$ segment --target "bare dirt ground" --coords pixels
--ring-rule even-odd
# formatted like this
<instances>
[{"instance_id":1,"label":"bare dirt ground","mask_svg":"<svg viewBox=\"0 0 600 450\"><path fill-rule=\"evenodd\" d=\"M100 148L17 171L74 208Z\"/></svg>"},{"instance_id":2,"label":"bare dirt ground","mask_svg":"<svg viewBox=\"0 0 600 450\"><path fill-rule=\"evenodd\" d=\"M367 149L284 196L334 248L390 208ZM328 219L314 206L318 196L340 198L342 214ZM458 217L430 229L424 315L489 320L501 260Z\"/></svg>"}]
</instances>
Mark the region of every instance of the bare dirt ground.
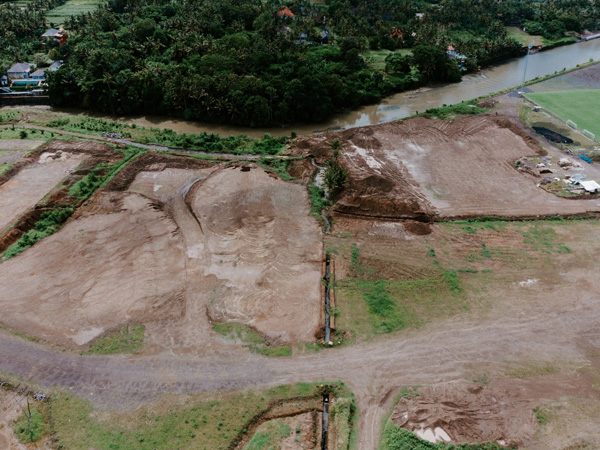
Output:
<instances>
[{"instance_id":1,"label":"bare dirt ground","mask_svg":"<svg viewBox=\"0 0 600 450\"><path fill-rule=\"evenodd\" d=\"M40 141L20 139L0 139L0 150L32 150L36 148L44 143L44 141Z\"/></svg>"},{"instance_id":2,"label":"bare dirt ground","mask_svg":"<svg viewBox=\"0 0 600 450\"><path fill-rule=\"evenodd\" d=\"M201 244L188 249L188 256L201 259L205 265L204 275L222 280L210 299L209 312L212 319L241 322L250 325L277 343L313 341L319 328L321 304L320 283L323 254L320 230L317 223L308 213L305 187L284 183L260 169L245 171L235 168L220 171L190 191L192 209L201 226L204 238Z\"/></svg>"},{"instance_id":3,"label":"bare dirt ground","mask_svg":"<svg viewBox=\"0 0 600 450\"><path fill-rule=\"evenodd\" d=\"M28 448L20 443L13 430L13 424L22 413L23 415L23 408L26 407L26 401L25 397L12 392L0 389L0 448L8 450L24 450Z\"/></svg>"},{"instance_id":4,"label":"bare dirt ground","mask_svg":"<svg viewBox=\"0 0 600 450\"><path fill-rule=\"evenodd\" d=\"M0 235L4 232L19 216L30 209L64 178L68 175L67 171L75 169L83 160L82 156L66 152L59 153L50 149L49 151L42 153L34 163L28 165L0 186L0 208L2 212L0 219Z\"/></svg>"},{"instance_id":5,"label":"bare dirt ground","mask_svg":"<svg viewBox=\"0 0 600 450\"><path fill-rule=\"evenodd\" d=\"M360 416L358 449L376 449L384 418L403 387L423 386L419 403L404 403L418 427L442 422L453 439L512 439L527 449L564 449L578 445L600 446L600 337L598 221L589 220L540 225L537 229L519 230L538 223L509 226L501 232L483 227L475 231L448 229L454 225L385 221L385 217L426 219L478 215L525 216L584 212L598 207L595 202L559 199L536 188L536 178L513 169L514 159L540 150L529 134L491 117L477 117L448 122L418 119L312 138L313 148L300 143L298 151L324 157L332 152L327 142L339 135L344 144L341 159L351 172L351 185L341 201L333 232L356 237L362 253L383 279L413 279L428 273L419 255L433 249L443 267L459 270L466 298L464 311L433 315L416 327L365 342L289 358L267 358L222 342L210 329L210 320L223 319L249 324L280 343L313 336L321 306L313 295L320 286L322 249L316 222L309 217L305 187L276 179L260 169L225 168L204 162L180 164L160 155L146 155L122 173L63 230L0 266L0 279L4 280L0 296L1 321L9 327L70 348L84 348L87 342L122 323L138 321L146 325L147 352L143 355L100 357L61 352L0 331L0 369L51 387L67 388L99 408L124 411L134 409L160 396L276 385L300 381L343 380L356 395ZM548 424L539 424L531 409L539 406L548 415ZM341 278L349 263L335 261ZM277 320L263 314L272 308L278 312ZM474 383L483 388L478 392L467 391Z\"/></svg>"},{"instance_id":6,"label":"bare dirt ground","mask_svg":"<svg viewBox=\"0 0 600 450\"><path fill-rule=\"evenodd\" d=\"M338 138L344 146L339 160L349 171L349 185L335 206L335 212L374 218L391 218L442 219L488 215L511 217L530 217L559 214L577 214L600 211L600 201L561 199L538 188L539 178L515 170L515 161L524 156L532 156L545 152L532 137L509 120L492 116L460 117L454 121L431 120L422 117L364 128L358 128L328 135L327 140L322 137L308 138L298 143L299 152L310 152L317 155L331 154L326 143ZM596 168L586 168L592 178L600 178L600 173Z\"/></svg>"},{"instance_id":7,"label":"bare dirt ground","mask_svg":"<svg viewBox=\"0 0 600 450\"><path fill-rule=\"evenodd\" d=\"M175 159L150 157L137 163L137 172L133 169L112 181L112 189L101 194L60 231L22 254L0 265L0 277L15 280L6 284L0 297L3 323L24 333L71 348L81 348L96 338L126 323L146 324L148 350L164 348L205 352L213 345L211 320L240 322L251 326L277 344L312 341L319 328L321 311L320 289L322 246L318 224L308 214L307 191L303 186L286 183L258 168L246 171L236 168L215 171L215 164L187 162L188 168L168 168ZM127 177L135 177L127 191L119 190L128 186Z\"/></svg>"}]
</instances>

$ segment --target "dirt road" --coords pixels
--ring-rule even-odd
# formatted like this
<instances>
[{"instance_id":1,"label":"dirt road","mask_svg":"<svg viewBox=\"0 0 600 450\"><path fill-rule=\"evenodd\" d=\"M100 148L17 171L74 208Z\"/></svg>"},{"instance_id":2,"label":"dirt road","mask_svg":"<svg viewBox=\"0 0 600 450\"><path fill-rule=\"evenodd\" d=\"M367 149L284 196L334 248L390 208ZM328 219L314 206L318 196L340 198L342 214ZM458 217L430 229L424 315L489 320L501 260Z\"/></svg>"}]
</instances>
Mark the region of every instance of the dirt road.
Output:
<instances>
[{"instance_id":1,"label":"dirt road","mask_svg":"<svg viewBox=\"0 0 600 450\"><path fill-rule=\"evenodd\" d=\"M150 400L165 392L178 393L244 388L301 381L342 380L355 392L361 414L359 449L375 449L386 407L392 397L390 391L404 386L452 381L472 376L474 370L485 370L489 373L503 373L499 368L505 360L540 359L568 359L574 368L589 364L585 356L587 348L600 346L600 331L597 326L600 312L596 306L597 298L587 296L571 299L561 307L547 308L541 305L522 314L512 312L500 320L482 320L474 317L448 320L443 327L424 327L384 341L324 351L309 356L274 359L232 349L228 355L220 354L202 358L164 354L145 357L100 357L82 356L61 352L0 332L0 371L13 373L46 386L59 386L67 388L89 400L99 408L130 409ZM555 390L548 390L548 397L560 395L560 386Z\"/></svg>"}]
</instances>

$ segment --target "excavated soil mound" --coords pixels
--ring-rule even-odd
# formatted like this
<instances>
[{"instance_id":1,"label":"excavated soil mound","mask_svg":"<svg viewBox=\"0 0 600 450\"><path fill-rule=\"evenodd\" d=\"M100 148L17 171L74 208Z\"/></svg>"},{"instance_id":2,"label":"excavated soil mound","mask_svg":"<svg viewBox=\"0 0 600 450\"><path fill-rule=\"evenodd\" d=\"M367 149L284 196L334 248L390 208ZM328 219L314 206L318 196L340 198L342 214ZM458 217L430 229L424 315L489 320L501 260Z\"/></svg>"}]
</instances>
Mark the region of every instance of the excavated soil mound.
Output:
<instances>
[{"instance_id":1,"label":"excavated soil mound","mask_svg":"<svg viewBox=\"0 0 600 450\"><path fill-rule=\"evenodd\" d=\"M436 441L450 441L456 443L496 442L502 445L518 445L536 431L536 419L528 401L518 397L520 393L466 382L448 384L420 389L418 397L405 397L401 398L390 419L397 425L415 432L419 435L434 440L432 436L437 436Z\"/></svg>"},{"instance_id":2,"label":"excavated soil mound","mask_svg":"<svg viewBox=\"0 0 600 450\"><path fill-rule=\"evenodd\" d=\"M432 230L430 225L428 223L424 223L415 221L405 221L404 226L405 230L414 235L419 235L419 236L431 234Z\"/></svg>"},{"instance_id":3,"label":"excavated soil mound","mask_svg":"<svg viewBox=\"0 0 600 450\"><path fill-rule=\"evenodd\" d=\"M358 128L316 137L306 137L297 144L297 152L313 153L322 162L332 154L330 143L338 139L341 143L339 162L348 170L348 180L340 197L334 206L334 212L338 214L380 219L413 219L424 221L475 217L483 215L507 217L533 217L563 214L580 214L600 211L600 201L561 199L537 187L535 177L515 170L514 161L524 156L541 155L547 153L535 139L507 118L484 115L480 116L462 116L453 121L445 121L420 117L363 128ZM590 179L600 178L600 171L586 166L586 173Z\"/></svg>"},{"instance_id":4,"label":"excavated soil mound","mask_svg":"<svg viewBox=\"0 0 600 450\"><path fill-rule=\"evenodd\" d=\"M187 195L188 202L202 229L201 241L187 253L201 260L205 277L214 276L219 281L211 294L207 309L214 320L239 322L251 326L274 342L283 343L312 340L319 329L321 310L320 286L322 254L321 232L316 221L310 216L306 187L284 182L261 169L242 170L238 168L229 168L218 172L193 187Z\"/></svg>"}]
</instances>

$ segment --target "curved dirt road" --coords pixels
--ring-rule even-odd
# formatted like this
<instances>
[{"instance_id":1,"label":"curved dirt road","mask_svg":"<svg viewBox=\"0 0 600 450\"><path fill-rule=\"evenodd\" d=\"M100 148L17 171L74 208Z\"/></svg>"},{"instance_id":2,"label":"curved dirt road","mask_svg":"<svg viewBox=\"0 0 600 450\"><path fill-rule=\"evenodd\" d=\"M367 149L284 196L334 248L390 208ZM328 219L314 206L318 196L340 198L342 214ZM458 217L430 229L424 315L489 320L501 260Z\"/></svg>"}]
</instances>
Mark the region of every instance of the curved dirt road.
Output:
<instances>
[{"instance_id":1,"label":"curved dirt road","mask_svg":"<svg viewBox=\"0 0 600 450\"><path fill-rule=\"evenodd\" d=\"M15 337L4 331L0 332L0 371L11 373L48 387L55 386L67 388L89 400L98 408L130 409L153 399L162 393L186 393L282 384L300 381L342 380L355 392L360 413L360 449L375 449L381 428L381 422L395 391L403 386L452 381L470 376L477 370L502 373L502 362L509 360L567 359L574 368L588 364L584 354L589 346L600 346L599 311L596 298L587 297L568 302L557 308L538 307L525 314L508 314L501 320L481 320L474 317L450 320L441 327L428 326L377 342L322 351L314 355L285 358L268 358L238 350L203 358L168 354L134 357L110 356L81 356L59 351Z\"/></svg>"}]
</instances>

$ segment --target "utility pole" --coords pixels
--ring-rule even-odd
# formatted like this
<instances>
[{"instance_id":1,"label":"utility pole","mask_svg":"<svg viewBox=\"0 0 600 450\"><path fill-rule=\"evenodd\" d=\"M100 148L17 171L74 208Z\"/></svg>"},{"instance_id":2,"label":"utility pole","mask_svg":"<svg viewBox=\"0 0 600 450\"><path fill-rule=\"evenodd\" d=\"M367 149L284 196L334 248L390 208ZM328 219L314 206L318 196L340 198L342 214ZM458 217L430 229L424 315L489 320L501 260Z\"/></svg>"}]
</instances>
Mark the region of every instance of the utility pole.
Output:
<instances>
[{"instance_id":1,"label":"utility pole","mask_svg":"<svg viewBox=\"0 0 600 450\"><path fill-rule=\"evenodd\" d=\"M530 51L534 44L534 41L530 41L532 42L528 45L527 53L525 61L525 65L522 83L521 92L522 94L524 91L524 85L526 76L528 61Z\"/></svg>"}]
</instances>

